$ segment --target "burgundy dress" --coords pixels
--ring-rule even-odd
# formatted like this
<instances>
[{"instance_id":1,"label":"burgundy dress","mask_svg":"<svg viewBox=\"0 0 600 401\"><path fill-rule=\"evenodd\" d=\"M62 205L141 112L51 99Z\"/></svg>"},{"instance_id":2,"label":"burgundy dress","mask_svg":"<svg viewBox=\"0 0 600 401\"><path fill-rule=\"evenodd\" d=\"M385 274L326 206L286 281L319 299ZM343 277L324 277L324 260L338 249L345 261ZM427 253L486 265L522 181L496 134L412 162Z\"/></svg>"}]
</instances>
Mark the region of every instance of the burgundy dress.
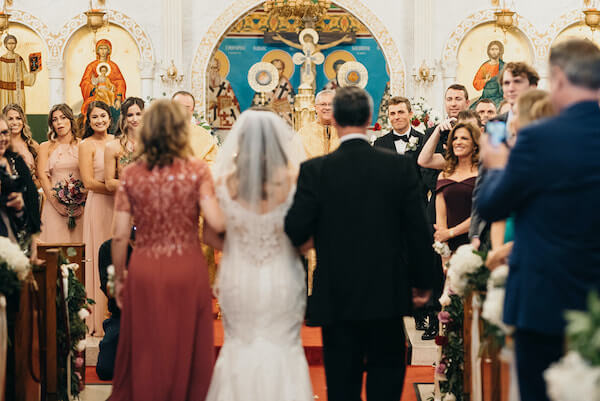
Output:
<instances>
[{"instance_id":1,"label":"burgundy dress","mask_svg":"<svg viewBox=\"0 0 600 401\"><path fill-rule=\"evenodd\" d=\"M173 401L204 400L210 383L214 361L213 322L210 290L206 262L200 245L198 233L200 209L199 204L201 185L214 192L209 167L203 161L178 159L170 166L148 170L144 162L137 162L124 169L115 203L115 213L126 211L133 216L136 226L136 242L130 261L121 320L121 329L116 359L113 390L110 400L132 401L169 400Z\"/></svg>"},{"instance_id":2,"label":"burgundy dress","mask_svg":"<svg viewBox=\"0 0 600 401\"><path fill-rule=\"evenodd\" d=\"M472 199L472 194L476 181L476 177L471 177L461 181L455 181L451 179L442 178L438 179L436 187L436 193L442 193L446 204L447 223L447 227L451 228L461 223L470 217L471 213ZM451 251L455 251L459 246L469 243L468 233L464 233L448 240L448 245Z\"/></svg>"}]
</instances>

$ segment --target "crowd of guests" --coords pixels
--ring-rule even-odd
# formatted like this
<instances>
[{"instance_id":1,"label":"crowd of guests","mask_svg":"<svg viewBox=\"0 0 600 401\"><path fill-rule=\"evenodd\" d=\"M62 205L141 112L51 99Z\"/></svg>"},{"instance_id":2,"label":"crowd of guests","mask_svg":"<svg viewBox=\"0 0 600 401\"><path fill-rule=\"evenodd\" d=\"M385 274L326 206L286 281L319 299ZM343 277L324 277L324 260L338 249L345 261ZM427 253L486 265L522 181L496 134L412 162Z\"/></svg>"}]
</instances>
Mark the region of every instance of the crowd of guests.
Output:
<instances>
[{"instance_id":1,"label":"crowd of guests","mask_svg":"<svg viewBox=\"0 0 600 401\"><path fill-rule=\"evenodd\" d=\"M308 256L309 288L308 320L323 327L325 365L330 399L348 400L360 393L363 369L372 379L371 394L378 399L397 400L402 387L388 385L404 376L402 332L398 318L412 312L406 301L413 300L416 327L427 341L438 335L437 315L448 257L433 254L432 242L446 243L452 252L465 243L487 253L486 265L492 270L502 264L510 264L504 320L517 328L514 335L521 397L525 400L547 400L541 372L563 354L565 309L583 309L588 291L600 288L597 223L599 216L593 208L600 186L600 106L600 50L588 41L572 40L555 46L550 53L550 92L537 89L539 74L524 62L506 62L497 77L505 99L500 103L482 97L470 106L468 90L459 83L447 87L444 99L446 118L423 134L411 127L412 104L400 95L389 100L388 115L392 130L376 139L373 148L363 148L372 107L369 96L359 89L324 90L315 97L317 120L296 134L265 110L247 111L229 139L231 154L218 156L215 138L193 122L194 98L189 92L176 92L171 102L158 101L146 115L142 99L132 97L123 102L117 132L112 135L110 107L98 100L88 106L80 136L73 110L65 104L55 105L48 114L48 141L38 145L32 138L23 110L17 105L6 105L0 118L0 173L2 180L0 234L20 243L36 262L36 244L84 242L86 247L86 291L97 302L88 325L91 334L102 336L107 307L99 259L102 244L113 237L112 258L117 269L117 302L124 307L124 336L118 352L114 399L137 399L148 392L148 378L155 377L147 350L177 379L163 379L162 390L177 389L182 393L173 399L203 399L209 388L213 362L209 281L202 276L190 281L203 255L198 236L198 217L202 209L206 242L227 252L227 224L244 224L229 215L226 198L257 214L247 221L270 215L283 203L290 208L284 227L290 242ZM85 206L69 208L56 195L56 186L71 179L80 180L87 191ZM149 303L176 327L180 338L151 326L144 312ZM265 232L246 231L285 249L283 220ZM130 279L126 279L127 249L132 233L132 217L138 229ZM233 367L222 367L208 398L217 400ZM214 184L208 164L217 159L225 168ZM261 179L257 187L240 171L253 168ZM294 142L303 144L302 166L291 150ZM360 212L369 199L379 206L373 213ZM368 248L358 239L363 234L372 239ZM166 265L178 267L165 276L162 269ZM387 268L399 262L399 276ZM396 288L393 277L409 280ZM236 282L235 286L266 285ZM229 192L217 196L221 185ZM176 364L185 359L191 367ZM247 237L238 246L247 248ZM364 275L367 264L374 270Z\"/></svg>"}]
</instances>

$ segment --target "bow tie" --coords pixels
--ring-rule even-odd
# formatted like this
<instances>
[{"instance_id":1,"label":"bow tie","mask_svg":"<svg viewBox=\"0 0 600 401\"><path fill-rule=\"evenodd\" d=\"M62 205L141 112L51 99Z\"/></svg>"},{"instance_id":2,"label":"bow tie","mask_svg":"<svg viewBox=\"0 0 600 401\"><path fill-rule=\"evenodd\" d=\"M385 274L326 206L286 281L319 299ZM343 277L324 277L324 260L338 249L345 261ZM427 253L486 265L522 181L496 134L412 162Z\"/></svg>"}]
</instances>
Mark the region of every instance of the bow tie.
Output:
<instances>
[{"instance_id":1,"label":"bow tie","mask_svg":"<svg viewBox=\"0 0 600 401\"><path fill-rule=\"evenodd\" d=\"M400 140L407 142L409 141L409 135L407 134L402 135L394 134L395 140L395 141Z\"/></svg>"}]
</instances>

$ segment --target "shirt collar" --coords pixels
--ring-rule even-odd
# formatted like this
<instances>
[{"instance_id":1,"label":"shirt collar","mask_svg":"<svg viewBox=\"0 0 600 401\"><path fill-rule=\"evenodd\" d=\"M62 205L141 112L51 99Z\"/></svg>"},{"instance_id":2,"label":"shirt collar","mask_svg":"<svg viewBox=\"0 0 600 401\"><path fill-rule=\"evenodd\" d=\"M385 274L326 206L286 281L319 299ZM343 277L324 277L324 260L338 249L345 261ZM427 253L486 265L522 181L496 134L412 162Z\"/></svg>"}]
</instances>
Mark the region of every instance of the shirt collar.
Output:
<instances>
[{"instance_id":1,"label":"shirt collar","mask_svg":"<svg viewBox=\"0 0 600 401\"><path fill-rule=\"evenodd\" d=\"M366 141L364 142L368 142L367 136L365 134L357 133L351 133L353 134L348 134L341 137L340 140L340 144L347 141L355 139L360 139Z\"/></svg>"},{"instance_id":2,"label":"shirt collar","mask_svg":"<svg viewBox=\"0 0 600 401\"><path fill-rule=\"evenodd\" d=\"M411 130L411 127L409 126L406 131L402 133L398 133L397 131L393 130L392 131L394 135L399 136L409 135Z\"/></svg>"}]
</instances>

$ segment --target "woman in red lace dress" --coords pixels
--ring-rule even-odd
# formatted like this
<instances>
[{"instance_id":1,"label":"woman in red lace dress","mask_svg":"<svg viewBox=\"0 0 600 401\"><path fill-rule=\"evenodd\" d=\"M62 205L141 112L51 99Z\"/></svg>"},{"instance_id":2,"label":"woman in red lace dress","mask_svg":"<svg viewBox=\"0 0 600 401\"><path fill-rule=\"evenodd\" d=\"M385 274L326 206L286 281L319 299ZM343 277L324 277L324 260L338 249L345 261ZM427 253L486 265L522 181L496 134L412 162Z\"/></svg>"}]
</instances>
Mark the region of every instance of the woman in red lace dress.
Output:
<instances>
[{"instance_id":1,"label":"woman in red lace dress","mask_svg":"<svg viewBox=\"0 0 600 401\"><path fill-rule=\"evenodd\" d=\"M198 224L201 209L206 222L217 232L224 231L224 221L216 200L210 170L205 162L190 158L191 153L188 142L188 120L178 106L168 101L156 101L144 115L140 138L140 158L123 171L115 203L115 234L112 245L112 254L117 276L116 287L117 302L122 308L121 329L115 367L113 390L110 400L182 400L204 400L210 381L214 360L212 309L207 268L198 237ZM132 218L136 226L136 241L126 275L125 270L126 253Z\"/></svg>"}]
</instances>

